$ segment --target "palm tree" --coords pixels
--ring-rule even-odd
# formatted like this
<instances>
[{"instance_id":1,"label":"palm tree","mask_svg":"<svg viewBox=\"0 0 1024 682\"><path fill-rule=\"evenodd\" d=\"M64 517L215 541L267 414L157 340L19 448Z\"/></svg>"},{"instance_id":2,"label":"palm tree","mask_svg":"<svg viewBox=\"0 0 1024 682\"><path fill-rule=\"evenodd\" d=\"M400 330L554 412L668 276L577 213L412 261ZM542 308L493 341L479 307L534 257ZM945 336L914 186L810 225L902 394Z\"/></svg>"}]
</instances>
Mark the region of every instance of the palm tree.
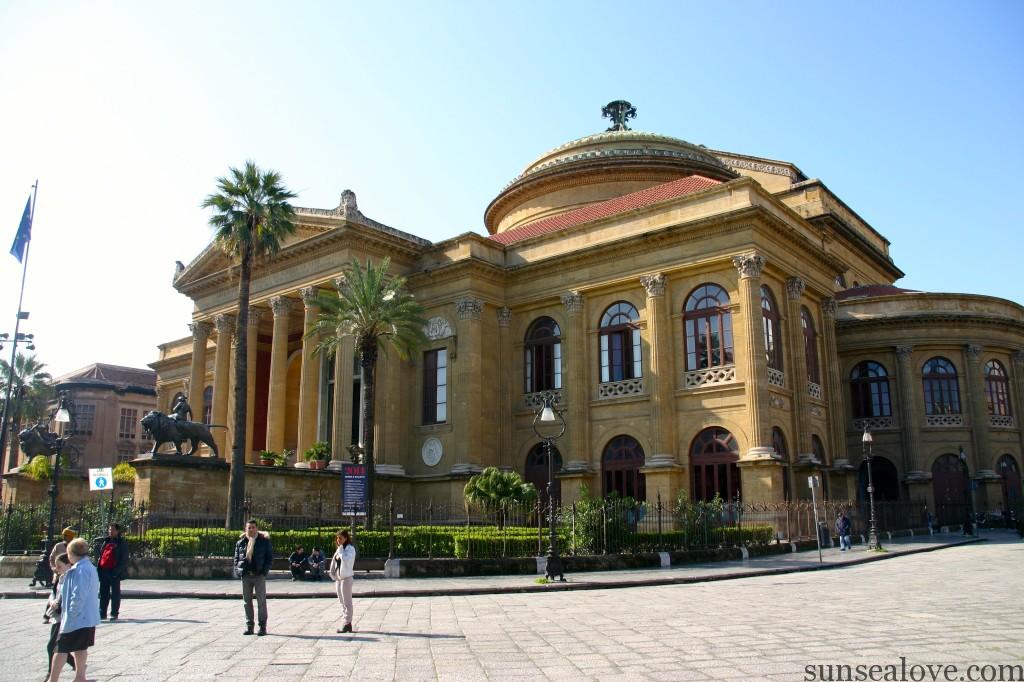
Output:
<instances>
[{"instance_id":1,"label":"palm tree","mask_svg":"<svg viewBox=\"0 0 1024 682\"><path fill-rule=\"evenodd\" d=\"M6 412L11 427L8 434L10 444L8 470L13 469L17 464L19 446L17 437L23 420L32 421L42 418L46 415L47 402L52 390L50 383L53 377L43 369L47 365L38 361L35 356L27 356L18 352L15 357L13 375L9 362L0 360L0 394L6 395L9 385L11 389L11 406Z\"/></svg>"},{"instance_id":2,"label":"palm tree","mask_svg":"<svg viewBox=\"0 0 1024 682\"><path fill-rule=\"evenodd\" d=\"M489 467L471 477L464 488L465 501L481 503L490 512L497 514L497 526L502 529L505 524L505 516L513 503L531 503L537 499L537 490L533 484L525 481L517 472L506 472L493 467Z\"/></svg>"},{"instance_id":3,"label":"palm tree","mask_svg":"<svg viewBox=\"0 0 1024 682\"><path fill-rule=\"evenodd\" d=\"M336 330L347 327L354 337L360 361L360 408L362 417L360 439L367 471L367 528L372 529L373 522L375 386L375 369L380 347L393 347L404 360L425 344L423 308L405 288L405 278L398 276L389 276L390 258L385 258L377 267L368 260L364 268L356 259L344 267L337 294L323 291L319 296L320 315L311 329L307 331L307 337L320 339L314 353L329 353L335 350L339 341Z\"/></svg>"},{"instance_id":4,"label":"palm tree","mask_svg":"<svg viewBox=\"0 0 1024 682\"><path fill-rule=\"evenodd\" d=\"M229 487L229 501L226 522L226 528L241 528L245 487L244 471L247 418L247 342L249 301L252 270L256 259L277 253L284 239L295 232L294 209L287 201L296 196L284 186L280 175L274 171L261 171L251 159L242 169L230 168L228 176L217 179L218 192L207 196L200 205L204 208L213 208L215 212L209 221L215 232L214 242L231 259L239 264L239 279L234 359L235 369L235 411Z\"/></svg>"}]
</instances>

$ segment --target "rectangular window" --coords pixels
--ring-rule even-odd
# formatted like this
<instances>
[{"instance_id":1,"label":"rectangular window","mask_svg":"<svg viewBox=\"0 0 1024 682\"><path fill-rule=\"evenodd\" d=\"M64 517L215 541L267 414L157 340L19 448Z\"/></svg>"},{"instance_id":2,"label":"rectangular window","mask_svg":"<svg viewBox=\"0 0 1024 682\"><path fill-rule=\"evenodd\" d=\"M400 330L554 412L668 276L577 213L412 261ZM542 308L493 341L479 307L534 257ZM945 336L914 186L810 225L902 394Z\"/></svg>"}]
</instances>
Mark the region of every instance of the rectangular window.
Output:
<instances>
[{"instance_id":1,"label":"rectangular window","mask_svg":"<svg viewBox=\"0 0 1024 682\"><path fill-rule=\"evenodd\" d=\"M423 424L429 424L445 423L447 418L447 349L438 349L424 352L423 399Z\"/></svg>"},{"instance_id":2,"label":"rectangular window","mask_svg":"<svg viewBox=\"0 0 1024 682\"><path fill-rule=\"evenodd\" d=\"M71 432L71 435L78 435L91 436L93 432L95 417L95 405L87 404L80 404L76 406L74 416L74 427Z\"/></svg>"},{"instance_id":3,"label":"rectangular window","mask_svg":"<svg viewBox=\"0 0 1024 682\"><path fill-rule=\"evenodd\" d=\"M120 412L119 435L119 439L135 439L137 433L138 413L137 409L131 408L121 408Z\"/></svg>"}]
</instances>

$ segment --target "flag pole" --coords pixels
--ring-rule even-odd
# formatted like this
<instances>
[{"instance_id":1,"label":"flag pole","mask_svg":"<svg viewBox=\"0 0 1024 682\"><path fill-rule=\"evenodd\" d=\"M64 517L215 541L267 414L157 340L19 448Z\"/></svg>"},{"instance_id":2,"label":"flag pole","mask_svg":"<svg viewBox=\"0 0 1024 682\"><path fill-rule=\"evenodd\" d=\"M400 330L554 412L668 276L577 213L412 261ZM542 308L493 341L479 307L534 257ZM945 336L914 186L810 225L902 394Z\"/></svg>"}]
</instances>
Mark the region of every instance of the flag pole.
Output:
<instances>
[{"instance_id":1,"label":"flag pole","mask_svg":"<svg viewBox=\"0 0 1024 682\"><path fill-rule=\"evenodd\" d=\"M18 308L14 336L12 340L12 350L9 371L7 391L3 413L3 420L0 426L0 458L4 457L9 429L8 419L9 417L13 386L15 378L15 366L20 325L23 315L22 308L31 238L31 229L25 244L24 256L22 262L23 269L20 286ZM38 189L38 178L32 186L32 198L30 204L30 216L29 225L31 226L34 219L34 212ZM17 460L17 448L8 459L8 465L5 471L10 471L15 467Z\"/></svg>"}]
</instances>

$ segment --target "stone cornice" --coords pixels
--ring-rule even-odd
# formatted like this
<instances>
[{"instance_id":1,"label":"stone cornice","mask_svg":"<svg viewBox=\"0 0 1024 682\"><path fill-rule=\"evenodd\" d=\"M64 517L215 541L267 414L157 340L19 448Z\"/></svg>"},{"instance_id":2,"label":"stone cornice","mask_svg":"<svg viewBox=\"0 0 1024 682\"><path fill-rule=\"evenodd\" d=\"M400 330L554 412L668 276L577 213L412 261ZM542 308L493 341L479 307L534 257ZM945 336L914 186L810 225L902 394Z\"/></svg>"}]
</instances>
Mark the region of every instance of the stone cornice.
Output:
<instances>
[{"instance_id":1,"label":"stone cornice","mask_svg":"<svg viewBox=\"0 0 1024 682\"><path fill-rule=\"evenodd\" d=\"M940 312L938 313L920 313L851 320L852 319L838 319L837 324L838 329L842 331L867 328L930 325L945 323L956 325L967 323L983 326L994 326L1024 331L1024 321L1009 318L1001 316L970 313L956 313Z\"/></svg>"}]
</instances>

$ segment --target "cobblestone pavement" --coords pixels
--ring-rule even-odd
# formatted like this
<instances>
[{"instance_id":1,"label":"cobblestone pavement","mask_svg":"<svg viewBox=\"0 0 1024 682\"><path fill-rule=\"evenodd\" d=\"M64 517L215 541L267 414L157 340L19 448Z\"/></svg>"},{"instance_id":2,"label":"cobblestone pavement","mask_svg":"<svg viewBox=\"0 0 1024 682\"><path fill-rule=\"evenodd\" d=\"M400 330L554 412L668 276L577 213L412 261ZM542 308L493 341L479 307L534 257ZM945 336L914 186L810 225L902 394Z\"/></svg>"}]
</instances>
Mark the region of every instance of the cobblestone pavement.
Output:
<instances>
[{"instance_id":1,"label":"cobblestone pavement","mask_svg":"<svg viewBox=\"0 0 1024 682\"><path fill-rule=\"evenodd\" d=\"M293 680L308 679L377 680L647 679L668 680L808 680L805 666L823 664L899 664L902 655L909 665L938 664L1020 664L1024 647L1024 616L1019 603L1024 590L1024 543L1004 533L985 542L831 570L706 583L573 592L405 598L365 598L356 601L355 634L337 635L341 611L336 603L317 598L272 600L269 637L242 637L242 611L240 602L192 599L129 600L122 606L122 622L101 624L89 662L90 680ZM39 600L0 600L1 680L43 679L46 627L40 624Z\"/></svg>"}]
</instances>

